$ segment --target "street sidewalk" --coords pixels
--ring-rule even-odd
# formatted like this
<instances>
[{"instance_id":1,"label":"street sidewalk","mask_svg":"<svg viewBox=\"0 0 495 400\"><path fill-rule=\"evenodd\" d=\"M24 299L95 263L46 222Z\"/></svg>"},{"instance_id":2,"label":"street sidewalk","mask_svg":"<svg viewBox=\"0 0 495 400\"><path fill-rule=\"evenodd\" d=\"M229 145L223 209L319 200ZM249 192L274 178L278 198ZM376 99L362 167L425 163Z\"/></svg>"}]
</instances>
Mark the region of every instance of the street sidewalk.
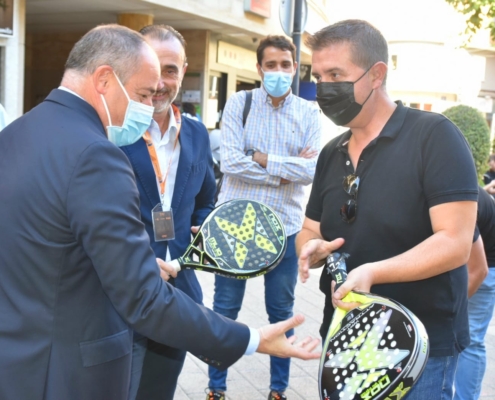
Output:
<instances>
[{"instance_id":1,"label":"street sidewalk","mask_svg":"<svg viewBox=\"0 0 495 400\"><path fill-rule=\"evenodd\" d=\"M269 357L257 353L253 355L244 357L229 369L226 398L230 400L267 400L270 376L269 365ZM318 337L318 332L322 317L324 298L318 287L321 268L317 270L312 270L310 279L304 284L298 281L296 288L296 298L294 312L304 314L307 320L300 328L296 329L296 335L301 338L310 335ZM304 361L298 360L292 360L289 387L286 393L289 400L319 400L318 391L318 372L319 360ZM208 384L207 365L195 357L188 355L179 382L174 400L204 400L206 396L205 389ZM267 316L264 305L264 279L261 277L248 280L243 306L238 319L254 328L267 324ZM495 400L495 318L491 323L486 338L486 344L488 355L487 370L483 384L481 400ZM211 308L212 304L214 275L210 273L198 272L197 275L203 289L205 306Z\"/></svg>"}]
</instances>

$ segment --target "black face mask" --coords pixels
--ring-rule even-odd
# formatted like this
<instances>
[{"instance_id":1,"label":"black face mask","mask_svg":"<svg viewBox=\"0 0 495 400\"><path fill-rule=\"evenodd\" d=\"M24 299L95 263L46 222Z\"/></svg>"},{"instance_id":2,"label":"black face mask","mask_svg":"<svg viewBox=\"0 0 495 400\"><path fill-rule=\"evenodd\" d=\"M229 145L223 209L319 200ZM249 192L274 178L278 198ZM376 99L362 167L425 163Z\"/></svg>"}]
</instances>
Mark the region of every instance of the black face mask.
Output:
<instances>
[{"instance_id":1,"label":"black face mask","mask_svg":"<svg viewBox=\"0 0 495 400\"><path fill-rule=\"evenodd\" d=\"M360 80L372 67L369 67L360 78L353 82L327 82L317 83L317 94L316 99L323 113L333 122L339 126L345 125L352 121L360 112L362 108L373 92L373 88L370 93L362 105L355 102L354 93L354 84Z\"/></svg>"}]
</instances>

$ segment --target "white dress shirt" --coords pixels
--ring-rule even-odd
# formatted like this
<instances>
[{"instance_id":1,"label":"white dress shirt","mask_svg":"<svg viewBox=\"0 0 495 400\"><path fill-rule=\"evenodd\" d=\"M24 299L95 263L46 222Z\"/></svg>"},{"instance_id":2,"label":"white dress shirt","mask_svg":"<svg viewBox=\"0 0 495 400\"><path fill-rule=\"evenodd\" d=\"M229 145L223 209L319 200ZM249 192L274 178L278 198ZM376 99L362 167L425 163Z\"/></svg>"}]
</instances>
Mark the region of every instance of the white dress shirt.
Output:
<instances>
[{"instance_id":1,"label":"white dress shirt","mask_svg":"<svg viewBox=\"0 0 495 400\"><path fill-rule=\"evenodd\" d=\"M148 129L150 135L155 149L163 179L166 179L165 190L161 199L163 210L170 210L174 191L178 165L180 156L180 143L177 136L178 129L172 107L171 106L169 111L170 115L169 125L163 136L159 126L155 120L152 121ZM160 194L160 188L159 177L156 177L157 189ZM171 259L168 247L165 261L170 261Z\"/></svg>"},{"instance_id":2,"label":"white dress shirt","mask_svg":"<svg viewBox=\"0 0 495 400\"><path fill-rule=\"evenodd\" d=\"M162 200L162 206L164 210L170 209L172 201L175 186L175 182L180 155L180 143L177 136L178 132L178 128L176 122L172 107L170 107L170 120L169 125L163 136L159 127L155 120L152 121L148 130L155 148L163 178L166 176L166 183L165 190ZM159 193L160 191L160 185L158 176L156 180ZM169 168L167 177L167 169Z\"/></svg>"}]
</instances>

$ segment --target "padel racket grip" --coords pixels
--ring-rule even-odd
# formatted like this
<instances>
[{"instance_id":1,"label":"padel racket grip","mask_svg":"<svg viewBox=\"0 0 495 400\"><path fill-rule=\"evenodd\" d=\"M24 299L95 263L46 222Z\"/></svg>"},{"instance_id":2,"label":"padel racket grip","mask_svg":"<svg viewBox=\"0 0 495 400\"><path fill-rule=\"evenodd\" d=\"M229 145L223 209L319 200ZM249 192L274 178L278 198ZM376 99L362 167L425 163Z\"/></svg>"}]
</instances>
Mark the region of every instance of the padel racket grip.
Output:
<instances>
[{"instance_id":1,"label":"padel racket grip","mask_svg":"<svg viewBox=\"0 0 495 400\"><path fill-rule=\"evenodd\" d=\"M336 283L335 290L337 290L345 281L347 277L347 270L345 260L349 255L345 253L340 254L340 253L335 252L326 257L326 266L327 270L332 276Z\"/></svg>"},{"instance_id":2,"label":"padel racket grip","mask_svg":"<svg viewBox=\"0 0 495 400\"><path fill-rule=\"evenodd\" d=\"M181 266L178 260L176 258L175 260L171 260L169 263L176 271L177 272L181 271Z\"/></svg>"}]
</instances>

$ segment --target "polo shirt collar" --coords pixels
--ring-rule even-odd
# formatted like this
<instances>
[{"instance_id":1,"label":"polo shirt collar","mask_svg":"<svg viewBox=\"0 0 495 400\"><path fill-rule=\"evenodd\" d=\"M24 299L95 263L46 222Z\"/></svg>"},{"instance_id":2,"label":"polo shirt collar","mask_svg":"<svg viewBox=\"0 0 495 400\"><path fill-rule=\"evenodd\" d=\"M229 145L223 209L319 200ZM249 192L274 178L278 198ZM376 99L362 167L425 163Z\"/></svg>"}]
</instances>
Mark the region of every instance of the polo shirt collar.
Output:
<instances>
[{"instance_id":1,"label":"polo shirt collar","mask_svg":"<svg viewBox=\"0 0 495 400\"><path fill-rule=\"evenodd\" d=\"M386 137L395 138L400 132L405 120L407 112L407 108L403 106L402 102L399 100L395 102L397 106L390 118L385 125L380 134L377 138Z\"/></svg>"},{"instance_id":2,"label":"polo shirt collar","mask_svg":"<svg viewBox=\"0 0 495 400\"><path fill-rule=\"evenodd\" d=\"M377 138L371 141L374 142L382 138L387 137L393 139L399 134L402 127L404 123L407 112L407 108L404 106L400 100L395 102L397 106L390 118L385 125ZM337 148L346 148L352 133L351 130L347 130L342 136L337 144Z\"/></svg>"}]
</instances>

